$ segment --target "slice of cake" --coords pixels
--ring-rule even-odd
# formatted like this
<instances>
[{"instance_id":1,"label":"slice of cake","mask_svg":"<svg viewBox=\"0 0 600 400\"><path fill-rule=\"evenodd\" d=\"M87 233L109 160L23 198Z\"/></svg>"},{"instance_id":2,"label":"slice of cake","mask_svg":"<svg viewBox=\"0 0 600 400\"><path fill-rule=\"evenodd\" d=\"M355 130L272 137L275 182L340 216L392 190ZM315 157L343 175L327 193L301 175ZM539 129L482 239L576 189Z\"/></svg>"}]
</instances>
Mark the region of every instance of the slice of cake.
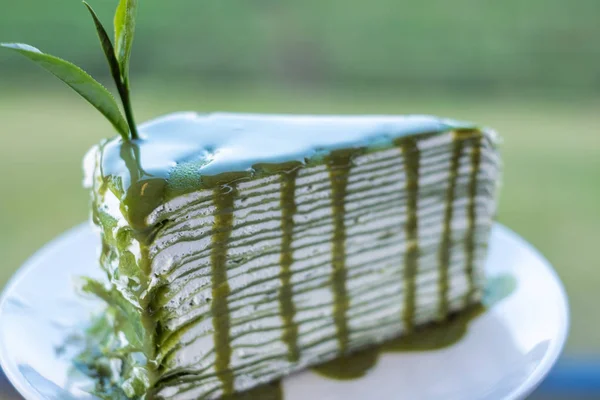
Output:
<instances>
[{"instance_id":1,"label":"slice of cake","mask_svg":"<svg viewBox=\"0 0 600 400\"><path fill-rule=\"evenodd\" d=\"M94 288L126 322L116 323L116 346L126 355L120 369L128 378L125 391L157 399L213 399L243 391L302 369L407 333L428 322L439 321L482 300L484 254L493 219L500 160L495 147L495 133L466 124L424 116L393 117L282 116L186 113L169 116L139 127L140 139L125 142L118 138L104 142L90 152L86 165L93 196L93 219L102 231L101 264L111 281L107 289Z\"/></svg>"}]
</instances>

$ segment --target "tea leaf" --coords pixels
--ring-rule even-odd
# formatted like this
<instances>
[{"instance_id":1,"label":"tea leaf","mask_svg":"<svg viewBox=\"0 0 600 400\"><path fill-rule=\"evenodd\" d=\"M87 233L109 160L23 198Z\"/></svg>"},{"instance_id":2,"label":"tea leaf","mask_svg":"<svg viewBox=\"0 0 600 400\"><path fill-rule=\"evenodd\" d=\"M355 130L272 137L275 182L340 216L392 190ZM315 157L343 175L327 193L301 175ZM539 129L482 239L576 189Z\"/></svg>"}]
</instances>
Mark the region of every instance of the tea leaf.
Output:
<instances>
[{"instance_id":1,"label":"tea leaf","mask_svg":"<svg viewBox=\"0 0 600 400\"><path fill-rule=\"evenodd\" d=\"M13 50L21 54L30 59L54 75L65 83L79 94L91 104L107 118L126 141L129 141L129 128L128 124L124 118L115 99L107 89L80 68L69 62L54 56L42 53L39 49L26 44L16 43L0 43L0 46Z\"/></svg>"},{"instance_id":2,"label":"tea leaf","mask_svg":"<svg viewBox=\"0 0 600 400\"><path fill-rule=\"evenodd\" d=\"M82 1L90 13L93 19L101 45L109 65L111 74L119 90L122 85L120 67L116 55L114 47L109 36L94 10L92 8L86 1Z\"/></svg>"},{"instance_id":3,"label":"tea leaf","mask_svg":"<svg viewBox=\"0 0 600 400\"><path fill-rule=\"evenodd\" d=\"M108 62L112 77L115 82L118 91L125 111L125 115L131 132L132 139L137 139L137 130L130 102L130 95L128 86L124 82L122 76L122 70L116 57L116 53L114 47L108 34L92 7L86 2L86 1L82 1L90 13L94 22L100 42L106 58Z\"/></svg>"},{"instance_id":4,"label":"tea leaf","mask_svg":"<svg viewBox=\"0 0 600 400\"><path fill-rule=\"evenodd\" d=\"M116 55L120 65L122 74L123 80L127 87L129 86L129 63L136 25L136 16L138 4L138 0L120 0L119 4L117 8L114 20L115 36L115 43Z\"/></svg>"}]
</instances>

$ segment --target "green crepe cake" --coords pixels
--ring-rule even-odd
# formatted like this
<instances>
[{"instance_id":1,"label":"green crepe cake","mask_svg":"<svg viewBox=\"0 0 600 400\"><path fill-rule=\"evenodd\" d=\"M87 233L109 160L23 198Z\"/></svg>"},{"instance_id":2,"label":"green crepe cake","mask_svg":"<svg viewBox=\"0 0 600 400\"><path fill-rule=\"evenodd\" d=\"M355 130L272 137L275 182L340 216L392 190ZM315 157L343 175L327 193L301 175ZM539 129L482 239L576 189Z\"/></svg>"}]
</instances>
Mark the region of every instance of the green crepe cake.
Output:
<instances>
[{"instance_id":1,"label":"green crepe cake","mask_svg":"<svg viewBox=\"0 0 600 400\"><path fill-rule=\"evenodd\" d=\"M414 331L418 326L442 320L481 301L484 281L484 258L495 211L500 161L493 132L467 124L425 116L306 116L180 113L164 117L139 127L139 138L126 142L118 138L103 142L86 156L87 181L92 191L93 222L100 228L102 239L101 264L110 281L102 296L127 316L125 323L115 325L119 346L137 355L131 365L129 386L147 393L146 398L184 400L221 398L278 379L289 374Z\"/></svg>"}]
</instances>

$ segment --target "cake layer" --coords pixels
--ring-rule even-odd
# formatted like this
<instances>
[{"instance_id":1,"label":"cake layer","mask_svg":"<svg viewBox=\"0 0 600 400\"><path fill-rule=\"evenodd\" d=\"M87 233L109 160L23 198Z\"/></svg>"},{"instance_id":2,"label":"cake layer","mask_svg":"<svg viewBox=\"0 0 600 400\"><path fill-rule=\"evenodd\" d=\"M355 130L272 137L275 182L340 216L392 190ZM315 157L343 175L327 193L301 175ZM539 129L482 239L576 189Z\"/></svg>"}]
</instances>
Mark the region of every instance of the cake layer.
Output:
<instances>
[{"instance_id":1,"label":"cake layer","mask_svg":"<svg viewBox=\"0 0 600 400\"><path fill-rule=\"evenodd\" d=\"M142 351L151 360L148 381L158 399L210 399L246 389L355 350L411 331L415 326L446 317L450 313L480 301L483 282L483 264L486 245L495 210L495 195L500 163L494 147L494 135L474 129L455 129L438 121L438 132L427 129L409 135L393 129L393 120L365 120L363 136L348 148L332 148L300 163L289 164L291 153L284 157L280 169L258 168L254 158L252 171L232 181L210 185L197 181L196 190L172 191L144 212L143 224L132 223L121 174L121 191L113 181L107 184L104 153L96 153L96 220L104 230L105 246L102 260L114 288L139 310L141 323L147 330ZM372 148L363 146L368 126L378 126L378 135L369 137ZM179 164L166 179L167 186L183 168ZM139 268L124 269L126 259Z\"/></svg>"}]
</instances>

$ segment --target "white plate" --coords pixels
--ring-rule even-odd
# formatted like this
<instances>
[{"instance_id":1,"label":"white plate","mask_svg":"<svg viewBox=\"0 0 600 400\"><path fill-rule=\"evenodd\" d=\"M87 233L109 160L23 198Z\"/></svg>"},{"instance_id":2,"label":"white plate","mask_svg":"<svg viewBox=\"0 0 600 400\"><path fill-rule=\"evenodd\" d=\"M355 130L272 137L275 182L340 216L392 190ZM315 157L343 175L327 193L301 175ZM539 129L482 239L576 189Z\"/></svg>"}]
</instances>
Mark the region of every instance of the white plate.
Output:
<instances>
[{"instance_id":1,"label":"white plate","mask_svg":"<svg viewBox=\"0 0 600 400\"><path fill-rule=\"evenodd\" d=\"M557 359L565 343L568 327L568 307L564 289L549 263L525 241L506 228L496 224L493 230L489 257L486 266L488 276L511 274L516 279L517 287L514 292L472 323L467 335L456 345L442 350L414 353L384 354L375 368L366 377L352 381L335 381L305 371L284 380L284 400L435 399L515 399L525 397L540 383ZM84 389L89 382L73 377L69 356L57 351L71 332L86 321L98 304L84 301L74 291L73 278L84 275L98 276L97 253L99 239L89 225L82 225L64 234L45 247L26 263L7 287L0 305L0 363L9 379L27 400L58 400L93 399Z\"/></svg>"}]
</instances>

